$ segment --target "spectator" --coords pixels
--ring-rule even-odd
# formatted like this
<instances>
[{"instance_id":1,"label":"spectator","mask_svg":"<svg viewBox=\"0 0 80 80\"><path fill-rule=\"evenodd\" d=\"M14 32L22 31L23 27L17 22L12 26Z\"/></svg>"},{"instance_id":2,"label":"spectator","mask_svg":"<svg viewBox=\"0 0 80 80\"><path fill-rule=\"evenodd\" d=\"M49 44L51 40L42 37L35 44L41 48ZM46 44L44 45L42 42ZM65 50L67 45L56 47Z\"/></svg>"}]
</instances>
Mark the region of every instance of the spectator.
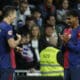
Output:
<instances>
[{"instance_id":1,"label":"spectator","mask_svg":"<svg viewBox=\"0 0 80 80\"><path fill-rule=\"evenodd\" d=\"M35 23L41 28L42 26L42 21L41 12L37 9L36 8L33 12L33 14L32 14L34 18Z\"/></svg>"},{"instance_id":2,"label":"spectator","mask_svg":"<svg viewBox=\"0 0 80 80\"><path fill-rule=\"evenodd\" d=\"M20 34L27 33L27 32L30 32L31 28L36 23L34 22L34 18L32 16L26 16L26 21L25 21L25 25L24 26L18 28L18 31ZM22 25L24 25L22 24ZM21 22L22 23L22 22ZM21 25L20 26L21 26Z\"/></svg>"},{"instance_id":3,"label":"spectator","mask_svg":"<svg viewBox=\"0 0 80 80\"><path fill-rule=\"evenodd\" d=\"M17 69L26 69L32 71L30 72L34 72L35 71L34 58L34 51L30 43L31 39L30 37L30 33L25 33L27 34L22 34L22 38L20 43L21 44L17 46L17 53L21 53L19 54L15 54L18 56L16 57L17 63Z\"/></svg>"},{"instance_id":4,"label":"spectator","mask_svg":"<svg viewBox=\"0 0 80 80\"><path fill-rule=\"evenodd\" d=\"M25 26L25 22L26 16L30 16L31 15L31 11L29 5L27 1L21 1L18 6L20 7L18 8L16 13L17 15L17 17L13 24L13 25L17 27L17 21L22 20L22 21Z\"/></svg>"},{"instance_id":5,"label":"spectator","mask_svg":"<svg viewBox=\"0 0 80 80\"><path fill-rule=\"evenodd\" d=\"M45 27L44 31L44 35L40 38L40 51L44 49L45 47L50 46L51 46L51 45L55 47L56 45L57 47L56 42L56 40L55 42L53 35L52 37L53 33L53 26L52 25L48 25L48 23Z\"/></svg>"},{"instance_id":6,"label":"spectator","mask_svg":"<svg viewBox=\"0 0 80 80\"><path fill-rule=\"evenodd\" d=\"M36 25L34 25L31 29L31 43L33 50L34 48L35 54L35 65L36 69L39 69L40 56L39 55L39 47L40 49L39 45L40 46L39 42L40 34L40 30L38 26Z\"/></svg>"},{"instance_id":7,"label":"spectator","mask_svg":"<svg viewBox=\"0 0 80 80\"><path fill-rule=\"evenodd\" d=\"M51 16L48 16L46 20L46 24L48 24L52 26L53 26L53 32L52 36L53 36L56 44L58 47L58 31L59 33L58 28L56 24L56 20L54 16L53 15L49 15Z\"/></svg>"},{"instance_id":8,"label":"spectator","mask_svg":"<svg viewBox=\"0 0 80 80\"><path fill-rule=\"evenodd\" d=\"M56 9L54 5L53 4L53 0L44 0L44 4L41 4L39 7L40 10L43 18L44 19L48 16L52 14L53 15L55 15L56 11Z\"/></svg>"},{"instance_id":9,"label":"spectator","mask_svg":"<svg viewBox=\"0 0 80 80\"><path fill-rule=\"evenodd\" d=\"M69 1L67 0L62 0L61 9L58 9L57 12L57 21L60 22L64 22L66 18L66 14L69 10Z\"/></svg>"}]
</instances>

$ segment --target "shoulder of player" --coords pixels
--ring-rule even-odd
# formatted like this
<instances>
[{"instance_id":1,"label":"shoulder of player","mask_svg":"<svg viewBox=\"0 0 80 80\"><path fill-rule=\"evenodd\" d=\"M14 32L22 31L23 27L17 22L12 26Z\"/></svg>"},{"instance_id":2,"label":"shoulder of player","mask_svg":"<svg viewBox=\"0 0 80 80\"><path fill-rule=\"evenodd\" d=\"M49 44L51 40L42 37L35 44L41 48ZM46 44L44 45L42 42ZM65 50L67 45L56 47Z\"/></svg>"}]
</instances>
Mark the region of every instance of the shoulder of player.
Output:
<instances>
[{"instance_id":1,"label":"shoulder of player","mask_svg":"<svg viewBox=\"0 0 80 80\"><path fill-rule=\"evenodd\" d=\"M10 29L12 29L11 25L6 24L2 22L1 21L0 26L1 28L5 30Z\"/></svg>"},{"instance_id":2,"label":"shoulder of player","mask_svg":"<svg viewBox=\"0 0 80 80\"><path fill-rule=\"evenodd\" d=\"M4 33L10 35L14 34L13 33L12 28L10 25L3 24L0 24L1 28L1 29L3 32Z\"/></svg>"},{"instance_id":3,"label":"shoulder of player","mask_svg":"<svg viewBox=\"0 0 80 80\"><path fill-rule=\"evenodd\" d=\"M80 33L80 26L78 26L77 28L77 32L78 30Z\"/></svg>"}]
</instances>

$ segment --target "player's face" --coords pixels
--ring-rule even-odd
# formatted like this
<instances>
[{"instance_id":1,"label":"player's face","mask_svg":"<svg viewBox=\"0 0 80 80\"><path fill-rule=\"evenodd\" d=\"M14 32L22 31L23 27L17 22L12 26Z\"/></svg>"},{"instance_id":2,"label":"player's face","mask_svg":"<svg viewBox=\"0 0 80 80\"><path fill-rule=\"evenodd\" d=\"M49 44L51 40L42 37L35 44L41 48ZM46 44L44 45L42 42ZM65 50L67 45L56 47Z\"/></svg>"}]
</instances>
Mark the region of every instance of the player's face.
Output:
<instances>
[{"instance_id":1,"label":"player's face","mask_svg":"<svg viewBox=\"0 0 80 80\"><path fill-rule=\"evenodd\" d=\"M16 11L12 11L14 12L11 12L9 17L10 17L11 24L15 19L16 17Z\"/></svg>"},{"instance_id":2,"label":"player's face","mask_svg":"<svg viewBox=\"0 0 80 80\"><path fill-rule=\"evenodd\" d=\"M75 23L76 19L76 17L70 16L69 15L66 19L66 23L70 26L71 26Z\"/></svg>"}]
</instances>

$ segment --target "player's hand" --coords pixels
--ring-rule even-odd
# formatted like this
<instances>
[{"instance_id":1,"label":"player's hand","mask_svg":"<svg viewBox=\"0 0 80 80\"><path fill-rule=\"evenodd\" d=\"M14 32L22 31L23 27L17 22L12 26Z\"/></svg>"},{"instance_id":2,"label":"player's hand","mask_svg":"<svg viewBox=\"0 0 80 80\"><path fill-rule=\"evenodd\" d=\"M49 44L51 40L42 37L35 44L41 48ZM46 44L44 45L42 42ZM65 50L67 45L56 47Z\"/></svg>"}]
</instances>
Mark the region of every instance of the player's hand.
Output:
<instances>
[{"instance_id":1,"label":"player's hand","mask_svg":"<svg viewBox=\"0 0 80 80\"><path fill-rule=\"evenodd\" d=\"M63 35L59 34L59 36L63 42L63 43L67 43L71 37L65 34Z\"/></svg>"},{"instance_id":2,"label":"player's hand","mask_svg":"<svg viewBox=\"0 0 80 80\"><path fill-rule=\"evenodd\" d=\"M17 39L21 40L21 35L20 34L16 34L17 38Z\"/></svg>"}]
</instances>

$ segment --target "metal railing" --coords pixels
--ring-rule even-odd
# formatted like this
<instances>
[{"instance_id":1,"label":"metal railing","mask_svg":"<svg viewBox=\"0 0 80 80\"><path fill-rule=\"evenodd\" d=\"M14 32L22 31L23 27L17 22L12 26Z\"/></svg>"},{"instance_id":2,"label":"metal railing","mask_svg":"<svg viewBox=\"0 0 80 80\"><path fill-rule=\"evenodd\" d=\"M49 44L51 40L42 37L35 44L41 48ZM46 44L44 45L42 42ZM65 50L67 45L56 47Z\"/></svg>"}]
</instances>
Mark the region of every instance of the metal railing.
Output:
<instances>
[{"instance_id":1,"label":"metal railing","mask_svg":"<svg viewBox=\"0 0 80 80\"><path fill-rule=\"evenodd\" d=\"M41 76L41 75L40 71L36 70L36 71L32 73L28 70L15 70L15 73L13 75L13 80L16 80L16 76L22 77L33 76Z\"/></svg>"}]
</instances>

